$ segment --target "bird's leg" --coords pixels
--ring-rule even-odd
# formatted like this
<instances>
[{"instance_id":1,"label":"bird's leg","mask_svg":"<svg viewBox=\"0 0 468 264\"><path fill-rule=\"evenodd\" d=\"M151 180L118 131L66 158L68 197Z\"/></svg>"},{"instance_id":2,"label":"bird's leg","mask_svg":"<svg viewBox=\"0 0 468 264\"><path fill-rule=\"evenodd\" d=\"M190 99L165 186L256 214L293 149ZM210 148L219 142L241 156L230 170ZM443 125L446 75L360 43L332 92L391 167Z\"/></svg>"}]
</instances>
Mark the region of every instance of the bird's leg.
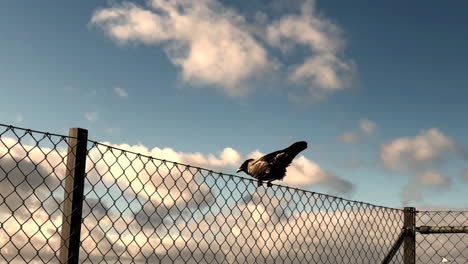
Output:
<instances>
[{"instance_id":1,"label":"bird's leg","mask_svg":"<svg viewBox=\"0 0 468 264\"><path fill-rule=\"evenodd\" d=\"M260 180L258 180L258 187L263 186L263 182Z\"/></svg>"},{"instance_id":2,"label":"bird's leg","mask_svg":"<svg viewBox=\"0 0 468 264\"><path fill-rule=\"evenodd\" d=\"M268 181L267 183L267 187L272 187L272 181Z\"/></svg>"}]
</instances>

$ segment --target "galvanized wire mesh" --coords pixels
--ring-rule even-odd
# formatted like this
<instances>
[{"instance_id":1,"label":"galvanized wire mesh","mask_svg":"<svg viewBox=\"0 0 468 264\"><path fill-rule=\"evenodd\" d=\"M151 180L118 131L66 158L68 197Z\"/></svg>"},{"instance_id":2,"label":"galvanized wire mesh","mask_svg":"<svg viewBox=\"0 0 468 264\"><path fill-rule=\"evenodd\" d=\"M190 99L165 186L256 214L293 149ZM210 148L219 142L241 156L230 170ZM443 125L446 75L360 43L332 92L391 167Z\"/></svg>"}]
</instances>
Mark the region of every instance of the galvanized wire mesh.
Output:
<instances>
[{"instance_id":1,"label":"galvanized wire mesh","mask_svg":"<svg viewBox=\"0 0 468 264\"><path fill-rule=\"evenodd\" d=\"M417 263L455 263L464 264L468 262L468 234L464 233L447 233L445 234L417 234L416 239L417 245L416 249ZM468 211L418 211L417 216L417 226L432 226L436 227L451 226L468 226Z\"/></svg>"},{"instance_id":2,"label":"galvanized wire mesh","mask_svg":"<svg viewBox=\"0 0 468 264\"><path fill-rule=\"evenodd\" d=\"M57 263L61 245L62 207L64 195L63 181L65 176L68 145L67 141L68 137L63 136L0 125L0 263Z\"/></svg>"},{"instance_id":3,"label":"galvanized wire mesh","mask_svg":"<svg viewBox=\"0 0 468 264\"><path fill-rule=\"evenodd\" d=\"M81 260L92 263L379 263L385 256L402 229L402 211L276 185L270 188L260 187L252 180L158 159L93 142L89 145L87 177L85 188L85 203L90 210L83 214L82 245ZM401 263L402 257L401 250L395 258L394 263Z\"/></svg>"}]
</instances>

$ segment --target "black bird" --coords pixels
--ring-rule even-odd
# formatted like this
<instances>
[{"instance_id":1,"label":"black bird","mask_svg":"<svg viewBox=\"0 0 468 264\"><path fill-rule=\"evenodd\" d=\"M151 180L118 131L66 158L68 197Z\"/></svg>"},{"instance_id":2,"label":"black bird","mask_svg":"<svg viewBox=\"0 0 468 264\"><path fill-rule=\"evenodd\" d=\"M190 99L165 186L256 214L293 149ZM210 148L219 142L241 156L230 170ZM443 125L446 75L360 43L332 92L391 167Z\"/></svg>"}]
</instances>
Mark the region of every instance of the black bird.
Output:
<instances>
[{"instance_id":1,"label":"black bird","mask_svg":"<svg viewBox=\"0 0 468 264\"><path fill-rule=\"evenodd\" d=\"M262 186L262 181L267 181L267 186L270 187L272 181L282 179L285 175L286 169L291 163L295 156L302 151L307 148L307 142L303 141L299 141L286 148L285 149L273 152L255 160L253 159L249 159L244 162L237 171L238 172L242 171L257 179L258 179L258 186Z\"/></svg>"}]
</instances>

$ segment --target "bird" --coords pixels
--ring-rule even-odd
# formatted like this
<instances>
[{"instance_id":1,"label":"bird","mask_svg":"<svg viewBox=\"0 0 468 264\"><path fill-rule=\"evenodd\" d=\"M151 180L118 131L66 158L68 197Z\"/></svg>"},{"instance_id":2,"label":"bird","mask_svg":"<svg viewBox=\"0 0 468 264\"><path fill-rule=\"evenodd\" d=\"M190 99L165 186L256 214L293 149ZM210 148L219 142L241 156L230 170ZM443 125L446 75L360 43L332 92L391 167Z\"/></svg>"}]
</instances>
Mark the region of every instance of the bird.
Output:
<instances>
[{"instance_id":1,"label":"bird","mask_svg":"<svg viewBox=\"0 0 468 264\"><path fill-rule=\"evenodd\" d=\"M290 165L293 160L299 153L307 148L307 141L299 141L284 149L273 152L265 155L257 159L246 159L238 169L236 173L243 172L249 175L258 180L258 186L263 186L263 181L267 181L267 188L272 186L271 182L275 180L280 180L285 177L286 172L286 168Z\"/></svg>"}]
</instances>

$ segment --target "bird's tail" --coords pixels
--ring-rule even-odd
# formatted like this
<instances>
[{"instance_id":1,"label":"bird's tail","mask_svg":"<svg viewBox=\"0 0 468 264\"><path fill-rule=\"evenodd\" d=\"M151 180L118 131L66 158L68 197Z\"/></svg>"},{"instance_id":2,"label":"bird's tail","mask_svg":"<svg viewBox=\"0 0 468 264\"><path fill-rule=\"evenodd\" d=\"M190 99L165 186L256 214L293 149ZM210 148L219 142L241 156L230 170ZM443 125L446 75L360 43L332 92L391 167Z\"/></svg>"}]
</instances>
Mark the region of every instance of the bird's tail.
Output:
<instances>
[{"instance_id":1,"label":"bird's tail","mask_svg":"<svg viewBox=\"0 0 468 264\"><path fill-rule=\"evenodd\" d=\"M294 157L299 153L307 148L307 142L305 141L300 141L293 144L284 150L287 152L293 157Z\"/></svg>"}]
</instances>

